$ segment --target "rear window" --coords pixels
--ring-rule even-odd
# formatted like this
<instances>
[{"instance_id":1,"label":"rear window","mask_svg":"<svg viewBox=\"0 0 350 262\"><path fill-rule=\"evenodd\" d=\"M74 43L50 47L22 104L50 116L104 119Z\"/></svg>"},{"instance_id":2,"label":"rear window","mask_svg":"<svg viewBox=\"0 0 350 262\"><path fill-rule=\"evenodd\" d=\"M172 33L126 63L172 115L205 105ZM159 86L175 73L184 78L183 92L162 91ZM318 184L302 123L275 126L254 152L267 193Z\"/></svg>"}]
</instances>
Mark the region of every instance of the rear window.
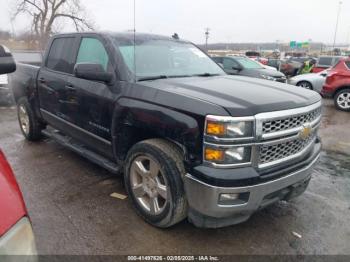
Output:
<instances>
[{"instance_id":1,"label":"rear window","mask_svg":"<svg viewBox=\"0 0 350 262\"><path fill-rule=\"evenodd\" d=\"M46 67L52 70L71 74L73 71L72 52L75 39L74 37L67 37L63 38L58 38L54 40L51 46L47 60Z\"/></svg>"},{"instance_id":2,"label":"rear window","mask_svg":"<svg viewBox=\"0 0 350 262\"><path fill-rule=\"evenodd\" d=\"M319 60L318 65L321 66L325 66L330 67L332 66L333 58L331 57L320 57Z\"/></svg>"}]
</instances>

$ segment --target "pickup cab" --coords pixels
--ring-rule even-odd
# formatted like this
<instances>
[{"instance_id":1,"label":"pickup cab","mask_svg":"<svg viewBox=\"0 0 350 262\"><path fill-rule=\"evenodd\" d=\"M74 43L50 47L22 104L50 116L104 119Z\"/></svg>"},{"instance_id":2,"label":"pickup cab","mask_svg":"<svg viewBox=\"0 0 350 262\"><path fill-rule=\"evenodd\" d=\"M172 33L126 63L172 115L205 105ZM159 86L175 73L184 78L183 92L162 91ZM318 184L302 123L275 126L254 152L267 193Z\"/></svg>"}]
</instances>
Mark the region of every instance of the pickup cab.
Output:
<instances>
[{"instance_id":1,"label":"pickup cab","mask_svg":"<svg viewBox=\"0 0 350 262\"><path fill-rule=\"evenodd\" d=\"M313 168L320 154L321 146L317 133L320 124L322 107L320 95L313 91L292 89L285 84L240 76L229 76L206 54L190 42L163 36L137 33L76 33L56 35L50 40L41 67L19 64L17 71L10 79L17 104L20 127L27 140L35 141L46 135L114 173L123 173L128 195L137 213L150 224L162 228L169 227L186 218L196 226L216 228L239 223L248 219L255 211L279 200L288 200L304 192L310 180Z\"/></svg>"}]
</instances>

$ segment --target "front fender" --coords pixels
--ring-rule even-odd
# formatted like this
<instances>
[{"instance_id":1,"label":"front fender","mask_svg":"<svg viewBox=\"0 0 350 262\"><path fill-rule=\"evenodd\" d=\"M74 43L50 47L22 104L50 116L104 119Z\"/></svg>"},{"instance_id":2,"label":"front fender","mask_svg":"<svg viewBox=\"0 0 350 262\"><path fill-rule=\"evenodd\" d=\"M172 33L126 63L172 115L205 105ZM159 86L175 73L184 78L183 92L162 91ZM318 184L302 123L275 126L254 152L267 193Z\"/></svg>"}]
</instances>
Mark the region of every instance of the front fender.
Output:
<instances>
[{"instance_id":1,"label":"front fender","mask_svg":"<svg viewBox=\"0 0 350 262\"><path fill-rule=\"evenodd\" d=\"M178 109L174 109L159 105L154 104L147 102L129 98L120 98L113 114L112 135L115 155L118 160L123 160L131 146L136 143L145 139L154 138L163 138L171 140L183 146L186 150L186 161L200 163L202 152L202 131L204 127L204 117L193 113L183 112Z\"/></svg>"}]
</instances>

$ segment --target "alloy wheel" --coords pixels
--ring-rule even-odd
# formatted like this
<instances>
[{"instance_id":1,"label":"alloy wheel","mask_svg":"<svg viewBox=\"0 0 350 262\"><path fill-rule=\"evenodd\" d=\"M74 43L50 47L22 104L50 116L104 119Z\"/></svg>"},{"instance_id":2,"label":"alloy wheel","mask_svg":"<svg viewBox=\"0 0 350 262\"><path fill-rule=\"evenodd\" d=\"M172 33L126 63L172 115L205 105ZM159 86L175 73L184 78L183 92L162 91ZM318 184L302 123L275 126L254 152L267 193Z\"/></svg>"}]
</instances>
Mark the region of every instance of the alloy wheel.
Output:
<instances>
[{"instance_id":1,"label":"alloy wheel","mask_svg":"<svg viewBox=\"0 0 350 262\"><path fill-rule=\"evenodd\" d=\"M22 131L27 135L29 134L30 126L30 122L28 114L26 109L24 105L20 105L19 108L19 120Z\"/></svg>"},{"instance_id":2,"label":"alloy wheel","mask_svg":"<svg viewBox=\"0 0 350 262\"><path fill-rule=\"evenodd\" d=\"M338 104L340 108L348 110L349 108L350 110L350 92L343 92L345 93L341 93L337 98L337 104Z\"/></svg>"},{"instance_id":3,"label":"alloy wheel","mask_svg":"<svg viewBox=\"0 0 350 262\"><path fill-rule=\"evenodd\" d=\"M168 189L166 177L164 175L161 170L159 163L147 155L143 155L135 158L132 163L130 169L130 181L132 193L139 204L145 211L152 215L159 215L164 209L168 201Z\"/></svg>"},{"instance_id":4,"label":"alloy wheel","mask_svg":"<svg viewBox=\"0 0 350 262\"><path fill-rule=\"evenodd\" d=\"M298 86L308 89L310 89L311 91L312 88L310 83L306 82L302 82L298 84Z\"/></svg>"}]
</instances>

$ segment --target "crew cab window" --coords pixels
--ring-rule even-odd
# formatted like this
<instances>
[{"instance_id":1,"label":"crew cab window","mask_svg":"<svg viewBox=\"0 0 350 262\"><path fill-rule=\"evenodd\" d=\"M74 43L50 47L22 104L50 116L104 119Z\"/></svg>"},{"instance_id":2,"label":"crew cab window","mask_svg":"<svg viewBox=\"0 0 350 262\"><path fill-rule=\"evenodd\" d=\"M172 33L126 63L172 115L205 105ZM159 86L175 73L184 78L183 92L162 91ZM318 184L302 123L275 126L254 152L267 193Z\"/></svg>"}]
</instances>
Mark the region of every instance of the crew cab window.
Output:
<instances>
[{"instance_id":1,"label":"crew cab window","mask_svg":"<svg viewBox=\"0 0 350 262\"><path fill-rule=\"evenodd\" d=\"M66 37L62 38L58 38L53 41L50 49L46 64L46 67L55 71L57 71L71 74L73 72L72 53L74 43L75 39L74 37Z\"/></svg>"},{"instance_id":2,"label":"crew cab window","mask_svg":"<svg viewBox=\"0 0 350 262\"><path fill-rule=\"evenodd\" d=\"M102 65L105 70L107 70L108 62L109 60L108 55L103 45L98 39L92 38L83 38L81 42L78 54L76 63L96 63Z\"/></svg>"},{"instance_id":3,"label":"crew cab window","mask_svg":"<svg viewBox=\"0 0 350 262\"><path fill-rule=\"evenodd\" d=\"M228 69L232 70L233 67L239 67L239 64L237 62L230 58L224 58L223 61L223 65L224 69Z\"/></svg>"}]
</instances>

